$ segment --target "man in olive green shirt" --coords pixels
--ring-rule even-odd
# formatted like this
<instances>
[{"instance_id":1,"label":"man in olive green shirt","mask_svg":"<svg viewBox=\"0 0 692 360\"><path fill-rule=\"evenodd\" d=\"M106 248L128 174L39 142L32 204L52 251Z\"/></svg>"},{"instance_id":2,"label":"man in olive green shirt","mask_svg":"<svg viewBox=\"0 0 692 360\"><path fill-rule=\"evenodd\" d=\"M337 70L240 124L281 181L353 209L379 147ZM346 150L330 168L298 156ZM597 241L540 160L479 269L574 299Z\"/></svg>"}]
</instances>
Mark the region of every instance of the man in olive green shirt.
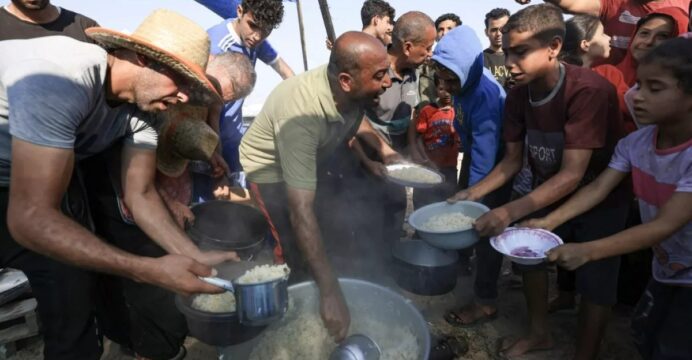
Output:
<instances>
[{"instance_id":1,"label":"man in olive green shirt","mask_svg":"<svg viewBox=\"0 0 692 360\"><path fill-rule=\"evenodd\" d=\"M320 314L326 328L336 341L340 341L347 335L350 322L350 316L336 277L327 258L314 211L315 191L317 187L317 166L337 148L355 135L374 146L379 144L377 137L357 133L365 108L376 104L381 94L392 84L387 71L390 65L386 50L376 38L361 32L348 32L336 39L328 64L282 82L268 97L262 110L244 136L240 146L240 159L247 176L254 199L269 221L277 243L275 254L278 261L286 261L292 270L291 281L298 281L310 271L320 291Z\"/></svg>"}]
</instances>

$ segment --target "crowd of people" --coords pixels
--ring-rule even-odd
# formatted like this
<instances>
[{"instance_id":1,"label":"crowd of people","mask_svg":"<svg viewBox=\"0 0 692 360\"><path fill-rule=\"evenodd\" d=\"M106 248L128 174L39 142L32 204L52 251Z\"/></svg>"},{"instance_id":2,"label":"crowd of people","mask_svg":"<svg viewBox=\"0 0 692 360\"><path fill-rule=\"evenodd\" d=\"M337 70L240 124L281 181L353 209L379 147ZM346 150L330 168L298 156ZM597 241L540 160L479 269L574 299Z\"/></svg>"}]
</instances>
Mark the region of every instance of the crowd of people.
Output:
<instances>
[{"instance_id":1,"label":"crowd of people","mask_svg":"<svg viewBox=\"0 0 692 360\"><path fill-rule=\"evenodd\" d=\"M201 251L185 233L185 224L195 221L189 205L215 199L250 202L262 212L270 225L274 260L292 268L291 282L314 280L319 290L319 313L327 332L339 343L349 333L350 317L329 247L346 239L344 234L365 233L366 245L383 250L379 261L386 264L391 248L405 237L406 188L386 180L386 165L409 161L439 170L446 178L440 187L413 190L413 208L441 201L477 200L492 209L474 222L482 241L460 252L460 274L474 276L472 302L448 310L443 319L453 326L471 327L495 319L500 311L498 283L504 258L487 241L513 224L551 230L566 243L547 252L548 263L513 268L521 276L528 316L527 334L500 346L500 355L510 358L555 346L549 326L549 312L579 306L574 359L597 359L613 305L617 304L622 255L652 249L650 277L632 316L632 339L644 359L691 359L692 347L687 329L692 325L692 127L692 40L689 35L690 0L549 0L514 12L490 6L484 20L488 48L458 14L446 13L434 20L422 10L400 14L385 0L364 0L361 10L362 30L345 32L327 44L329 63L296 75L266 39L283 22L282 0L196 0L225 19L207 30L173 10L154 10L131 35L99 26L96 21L43 0L14 0L0 9L0 221L0 268L13 267L25 272L38 303L46 359L99 359L106 336L140 359L183 359L187 326L174 304L174 293L185 295L223 291L198 279L211 274L214 265L239 259L233 251ZM258 58L284 79L271 93L250 125L243 121L242 105L257 81L254 67ZM549 267L557 263L559 297L548 301ZM441 343L430 356L441 359L455 358L454 348ZM208 171L196 172L189 162L208 162ZM335 229L334 219L347 223Z\"/></svg>"}]
</instances>

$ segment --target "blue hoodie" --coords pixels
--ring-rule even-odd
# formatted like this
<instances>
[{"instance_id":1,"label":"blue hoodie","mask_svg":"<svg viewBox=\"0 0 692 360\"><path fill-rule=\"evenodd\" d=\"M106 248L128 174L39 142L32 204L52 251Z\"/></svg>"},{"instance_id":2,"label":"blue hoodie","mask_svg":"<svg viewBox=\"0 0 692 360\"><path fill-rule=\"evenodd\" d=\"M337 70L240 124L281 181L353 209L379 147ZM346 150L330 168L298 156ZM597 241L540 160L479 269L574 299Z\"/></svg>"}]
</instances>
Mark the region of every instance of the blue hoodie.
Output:
<instances>
[{"instance_id":1,"label":"blue hoodie","mask_svg":"<svg viewBox=\"0 0 692 360\"><path fill-rule=\"evenodd\" d=\"M453 94L456 109L460 106L463 113L462 124L455 123L464 149L465 156L470 156L470 163L469 186L474 185L490 173L492 169L501 158L501 142L502 121L506 94L503 88L483 65L483 50L480 41L473 30L465 25L461 25L446 34L439 42L434 50L432 59L455 73L460 80L462 87L460 94Z\"/></svg>"}]
</instances>

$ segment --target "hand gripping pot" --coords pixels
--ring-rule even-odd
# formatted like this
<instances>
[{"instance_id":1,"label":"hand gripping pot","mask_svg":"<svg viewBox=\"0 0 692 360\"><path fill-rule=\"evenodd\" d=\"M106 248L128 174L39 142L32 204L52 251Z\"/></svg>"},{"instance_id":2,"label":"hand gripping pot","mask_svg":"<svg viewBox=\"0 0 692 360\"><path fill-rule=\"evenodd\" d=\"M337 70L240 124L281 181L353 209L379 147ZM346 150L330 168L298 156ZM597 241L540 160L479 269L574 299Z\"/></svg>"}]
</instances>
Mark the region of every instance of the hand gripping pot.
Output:
<instances>
[{"instance_id":1,"label":"hand gripping pot","mask_svg":"<svg viewBox=\"0 0 692 360\"><path fill-rule=\"evenodd\" d=\"M242 284L235 280L233 282L215 277L201 277L200 279L208 283L225 289L233 293L236 299L236 310L239 322L244 325L253 326L258 326L267 325L277 320L281 319L288 309L288 273L286 276L268 281L257 283Z\"/></svg>"}]
</instances>

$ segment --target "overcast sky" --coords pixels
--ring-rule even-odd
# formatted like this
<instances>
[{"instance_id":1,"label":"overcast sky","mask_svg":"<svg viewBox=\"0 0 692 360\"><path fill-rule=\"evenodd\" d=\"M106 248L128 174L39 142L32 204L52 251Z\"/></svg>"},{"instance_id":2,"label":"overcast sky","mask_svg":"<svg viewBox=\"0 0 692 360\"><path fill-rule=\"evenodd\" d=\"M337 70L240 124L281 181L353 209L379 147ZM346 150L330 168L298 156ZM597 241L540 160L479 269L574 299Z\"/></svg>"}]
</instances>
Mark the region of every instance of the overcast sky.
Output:
<instances>
[{"instance_id":1,"label":"overcast sky","mask_svg":"<svg viewBox=\"0 0 692 360\"><path fill-rule=\"evenodd\" d=\"M195 21L206 29L223 20L193 0L121 0L99 1L71 0L53 0L52 3L91 17L103 26L121 30L133 31L142 20L153 10L159 8L166 8L177 11ZM425 1L407 0L390 0L389 2L396 10L397 16L411 10L419 10L426 13L434 19L444 13L453 12L460 16L463 22L474 29L484 44L488 43L483 34L485 13L496 7L504 7L514 12L522 7L513 0L429 0ZM283 23L270 35L269 40L280 55L297 73L303 72L303 66L298 26L296 3L284 2L285 13ZM324 45L326 34L320 13L317 0L301 0L306 36L308 63L311 68L327 63L329 54ZM360 12L362 0L329 0L334 25L337 35L345 31L361 29ZM281 79L272 69L258 61L256 68L258 75L258 80L255 90L245 101L246 113L256 112L266 97Z\"/></svg>"}]
</instances>

